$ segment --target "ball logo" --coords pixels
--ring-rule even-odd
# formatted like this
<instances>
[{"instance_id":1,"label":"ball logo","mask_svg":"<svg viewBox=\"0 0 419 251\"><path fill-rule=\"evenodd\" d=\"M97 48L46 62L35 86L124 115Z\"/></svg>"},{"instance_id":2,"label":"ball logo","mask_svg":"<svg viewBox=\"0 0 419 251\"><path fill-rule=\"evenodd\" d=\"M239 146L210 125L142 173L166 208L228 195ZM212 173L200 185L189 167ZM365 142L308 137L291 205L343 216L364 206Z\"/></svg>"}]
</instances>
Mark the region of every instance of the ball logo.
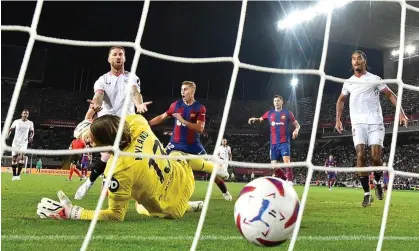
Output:
<instances>
[{"instance_id":1,"label":"ball logo","mask_svg":"<svg viewBox=\"0 0 419 251\"><path fill-rule=\"evenodd\" d=\"M112 177L108 187L109 191L114 192L118 191L119 187L119 183L117 179L113 177ZM104 181L103 182L103 186L105 183L106 177Z\"/></svg>"}]
</instances>

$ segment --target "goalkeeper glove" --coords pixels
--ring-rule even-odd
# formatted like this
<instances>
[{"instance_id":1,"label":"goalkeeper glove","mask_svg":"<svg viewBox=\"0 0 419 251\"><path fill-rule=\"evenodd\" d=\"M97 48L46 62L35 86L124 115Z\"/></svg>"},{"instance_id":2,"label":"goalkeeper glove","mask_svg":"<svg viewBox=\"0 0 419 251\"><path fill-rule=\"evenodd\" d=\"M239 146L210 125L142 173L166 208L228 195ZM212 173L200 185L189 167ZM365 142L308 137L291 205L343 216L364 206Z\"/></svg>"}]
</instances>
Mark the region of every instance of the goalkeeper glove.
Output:
<instances>
[{"instance_id":1,"label":"goalkeeper glove","mask_svg":"<svg viewBox=\"0 0 419 251\"><path fill-rule=\"evenodd\" d=\"M48 198L42 198L41 202L37 205L37 213L40 218L65 219L81 219L81 214L84 209L78 206L73 206L71 202L68 197L63 193L65 192L61 191L56 192L60 202L58 202Z\"/></svg>"}]
</instances>

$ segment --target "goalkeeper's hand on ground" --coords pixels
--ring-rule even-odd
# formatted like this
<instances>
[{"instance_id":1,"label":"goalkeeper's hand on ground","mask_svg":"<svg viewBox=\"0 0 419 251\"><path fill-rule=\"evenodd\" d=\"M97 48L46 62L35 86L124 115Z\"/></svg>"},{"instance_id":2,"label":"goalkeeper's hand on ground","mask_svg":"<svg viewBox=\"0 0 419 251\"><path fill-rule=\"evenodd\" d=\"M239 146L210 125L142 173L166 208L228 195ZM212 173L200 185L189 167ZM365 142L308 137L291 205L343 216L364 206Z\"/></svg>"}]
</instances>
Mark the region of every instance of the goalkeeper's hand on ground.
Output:
<instances>
[{"instance_id":1,"label":"goalkeeper's hand on ground","mask_svg":"<svg viewBox=\"0 0 419 251\"><path fill-rule=\"evenodd\" d=\"M37 213L40 218L65 219L81 219L81 214L84 209L78 206L73 206L71 202L68 197L61 190L57 192L58 199L59 197L59 202L53 200L48 198L42 198L41 202L37 205Z\"/></svg>"}]
</instances>

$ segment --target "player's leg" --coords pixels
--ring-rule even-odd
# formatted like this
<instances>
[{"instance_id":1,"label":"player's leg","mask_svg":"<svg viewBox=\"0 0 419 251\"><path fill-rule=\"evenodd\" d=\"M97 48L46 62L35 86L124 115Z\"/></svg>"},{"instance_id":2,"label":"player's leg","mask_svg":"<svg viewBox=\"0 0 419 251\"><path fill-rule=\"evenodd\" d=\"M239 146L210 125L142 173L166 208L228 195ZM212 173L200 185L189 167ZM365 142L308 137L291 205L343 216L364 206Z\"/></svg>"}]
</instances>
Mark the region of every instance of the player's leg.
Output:
<instances>
[{"instance_id":1,"label":"player's leg","mask_svg":"<svg viewBox=\"0 0 419 251\"><path fill-rule=\"evenodd\" d=\"M101 157L99 161L93 162L90 166L91 172L89 177L77 190L75 194L75 199L79 200L83 199L83 198L94 184L94 183L98 177L104 173L108 159L110 158L110 153L106 152L101 152Z\"/></svg>"},{"instance_id":2,"label":"player's leg","mask_svg":"<svg viewBox=\"0 0 419 251\"><path fill-rule=\"evenodd\" d=\"M280 143L280 148L279 150L282 157L283 163L290 163L290 145L287 143L282 143L281 145ZM293 182L293 173L292 168L288 167L286 169L286 174L287 180L292 186Z\"/></svg>"},{"instance_id":3,"label":"player's leg","mask_svg":"<svg viewBox=\"0 0 419 251\"><path fill-rule=\"evenodd\" d=\"M15 181L16 179L17 171L18 157L18 153L14 152L12 152L12 165L11 163L13 176L12 179L12 181Z\"/></svg>"},{"instance_id":4,"label":"player's leg","mask_svg":"<svg viewBox=\"0 0 419 251\"><path fill-rule=\"evenodd\" d=\"M18 158L18 163L16 176L16 180L21 180L20 175L24 165L25 157L24 153L19 153Z\"/></svg>"},{"instance_id":5,"label":"player's leg","mask_svg":"<svg viewBox=\"0 0 419 251\"><path fill-rule=\"evenodd\" d=\"M363 124L359 124L357 125L353 125L352 131L353 133L353 139L356 151L357 159L356 163L357 167L366 167L366 146L368 138L367 135L368 135L367 130L367 125ZM358 172L358 176L362 187L364 191L364 198L362 202L362 206L365 207L370 206L373 198L370 192L368 172Z\"/></svg>"},{"instance_id":6,"label":"player's leg","mask_svg":"<svg viewBox=\"0 0 419 251\"><path fill-rule=\"evenodd\" d=\"M270 155L271 163L274 164L279 163L277 162L281 159L281 155L279 150L278 145L271 145L270 151ZM274 172L275 176L281 179L286 181L287 179L286 175L285 174L281 168L278 168L274 170Z\"/></svg>"},{"instance_id":7,"label":"player's leg","mask_svg":"<svg viewBox=\"0 0 419 251\"><path fill-rule=\"evenodd\" d=\"M231 201L232 197L228 190L226 185L223 179L220 177L218 175L221 170L221 166L218 164L202 159L190 159L188 160L187 161L188 165L192 168L193 171L197 171L204 172L209 174L213 174L212 173L215 167L216 168L217 176L216 176L214 181L222 193L225 200ZM186 153L174 150L175 151L171 151L170 155L175 154L179 154L186 155Z\"/></svg>"},{"instance_id":8,"label":"player's leg","mask_svg":"<svg viewBox=\"0 0 419 251\"><path fill-rule=\"evenodd\" d=\"M385 132L384 126L382 125L369 125L369 131L368 140L370 147L371 150L372 166L381 166L383 165L382 156L382 151ZM379 200L383 200L384 196L382 186L380 180L382 175L382 171L374 171L375 188L376 196Z\"/></svg>"}]
</instances>

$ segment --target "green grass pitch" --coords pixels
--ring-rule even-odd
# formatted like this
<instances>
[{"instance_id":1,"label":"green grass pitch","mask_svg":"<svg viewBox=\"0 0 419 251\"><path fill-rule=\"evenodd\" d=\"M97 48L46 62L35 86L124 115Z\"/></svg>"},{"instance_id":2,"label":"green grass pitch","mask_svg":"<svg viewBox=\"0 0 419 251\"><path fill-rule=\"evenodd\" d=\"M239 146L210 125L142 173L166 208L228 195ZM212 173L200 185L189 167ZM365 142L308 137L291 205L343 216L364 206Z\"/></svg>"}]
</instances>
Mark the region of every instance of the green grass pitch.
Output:
<instances>
[{"instance_id":1,"label":"green grass pitch","mask_svg":"<svg viewBox=\"0 0 419 251\"><path fill-rule=\"evenodd\" d=\"M11 181L11 174L2 172L1 229L2 233L1 250L79 250L90 223L86 221L61 221L40 219L36 214L36 206L42 197L56 198L56 191L62 189L71 198L81 182L74 178L72 182L66 182L64 176L22 175L22 181ZM311 187L299 235L295 250L317 251L322 250L358 251L375 250L380 229L384 201L375 201L371 207L361 208L362 191L348 188L336 188L330 193L326 187ZM132 202L124 222L99 222L95 228L94 237L87 250L189 250L199 218L200 213L190 213L178 220L167 220L151 218L137 215ZM215 185L198 250L215 250L219 251L230 250L263 250L242 239L234 224L233 213L234 202L224 201L217 187ZM419 192L394 191L387 224L386 237L382 250L398 250L403 251L418 250L419 242ZM74 200L73 203L89 209L95 209L100 189L100 182L97 182L83 202ZM198 181L192 200L203 200L208 182ZM233 197L237 196L244 183L227 183ZM295 186L300 197L303 191L303 186ZM270 249L287 250L288 244Z\"/></svg>"}]
</instances>

